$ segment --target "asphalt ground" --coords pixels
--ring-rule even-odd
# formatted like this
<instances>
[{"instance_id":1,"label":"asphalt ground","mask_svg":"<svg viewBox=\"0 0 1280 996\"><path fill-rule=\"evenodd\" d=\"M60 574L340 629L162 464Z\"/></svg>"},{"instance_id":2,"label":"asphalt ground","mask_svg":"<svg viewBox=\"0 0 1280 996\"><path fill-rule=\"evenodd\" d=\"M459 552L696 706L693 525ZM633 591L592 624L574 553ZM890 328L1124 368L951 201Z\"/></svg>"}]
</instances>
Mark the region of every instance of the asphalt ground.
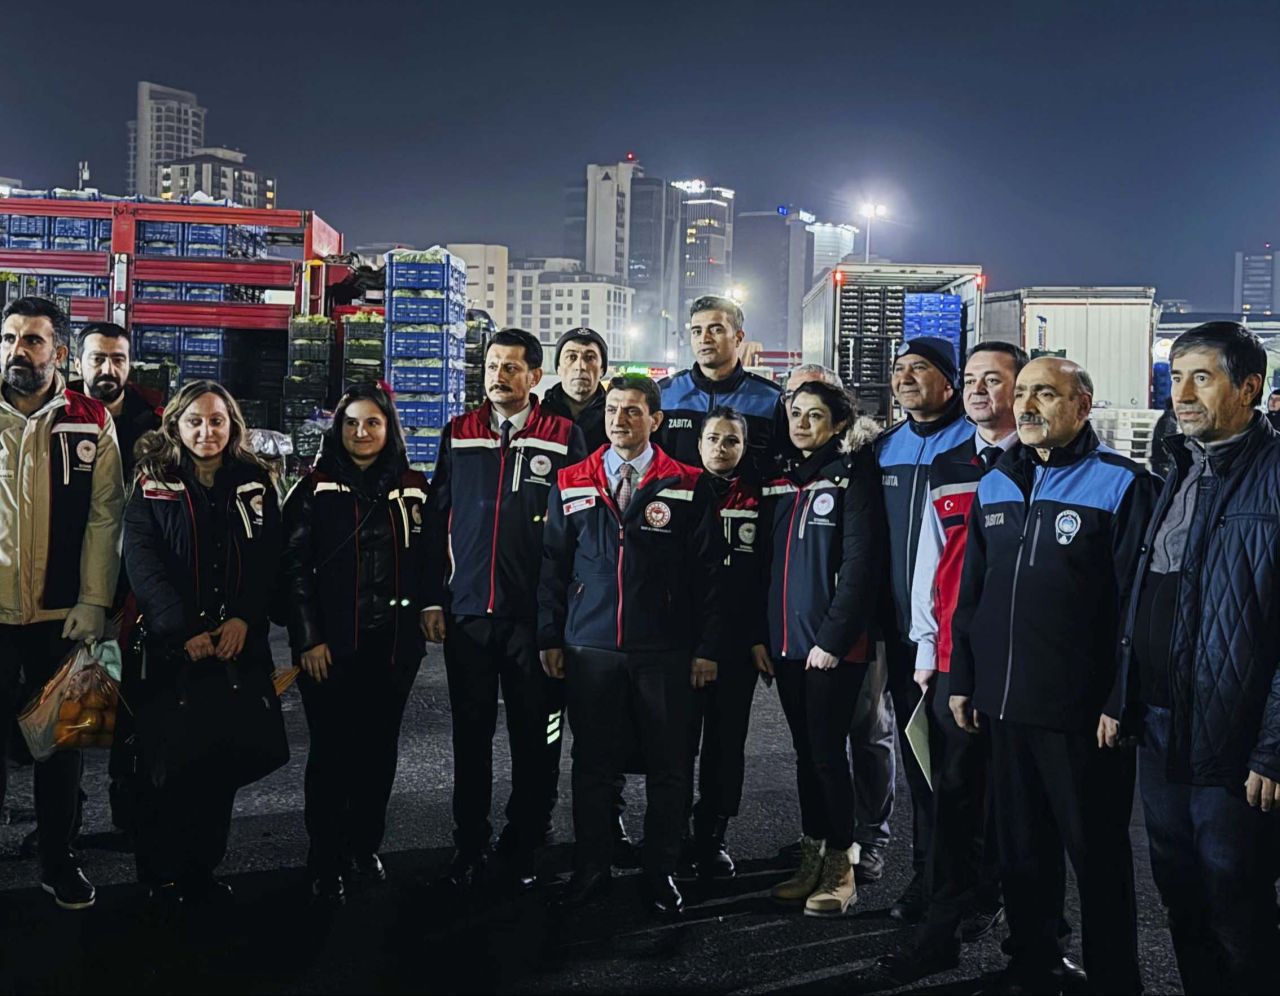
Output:
<instances>
[{"instance_id":1,"label":"asphalt ground","mask_svg":"<svg viewBox=\"0 0 1280 996\"><path fill-rule=\"evenodd\" d=\"M799 834L793 754L777 695L761 683L756 692L741 816L730 825L729 840L740 874L725 884L684 886L688 910L676 924L651 920L642 907L637 871L621 873L608 897L580 911L561 913L553 903L570 869L569 751L565 751L554 842L539 856L539 888L516 895L491 882L464 899L435 884L450 857L450 720L442 656L434 647L425 661L408 705L383 857L390 877L378 885L352 885L344 908L321 912L307 902L302 784L308 734L297 690L287 692L283 704L293 756L286 767L238 794L227 857L219 870L236 892L228 909L191 914L176 922L157 922L137 884L127 842L110 827L106 791L106 751L87 751L84 784L88 797L80 846L85 871L99 889L96 906L80 913L60 911L38 887L38 862L20 856L20 841L34 827L29 768L13 768L0 838L0 992L220 993L441 992L756 992L851 993L888 991L870 969L877 957L908 942L911 932L888 917L887 909L910 879L910 806L897 805L883 881L862 888L849 916L834 920L808 918L770 903L767 890L791 870L780 854ZM1150 874L1139 805L1132 821L1143 976L1148 993L1180 992L1163 914ZM1003 966L1002 931L964 948L960 968L902 991L925 993L972 993ZM501 829L510 760L501 719L495 746L495 826ZM626 788L629 826L638 837L643 811L643 779L631 778ZM1068 919L1080 922L1072 889ZM276 654L287 653L276 633Z\"/></svg>"}]
</instances>

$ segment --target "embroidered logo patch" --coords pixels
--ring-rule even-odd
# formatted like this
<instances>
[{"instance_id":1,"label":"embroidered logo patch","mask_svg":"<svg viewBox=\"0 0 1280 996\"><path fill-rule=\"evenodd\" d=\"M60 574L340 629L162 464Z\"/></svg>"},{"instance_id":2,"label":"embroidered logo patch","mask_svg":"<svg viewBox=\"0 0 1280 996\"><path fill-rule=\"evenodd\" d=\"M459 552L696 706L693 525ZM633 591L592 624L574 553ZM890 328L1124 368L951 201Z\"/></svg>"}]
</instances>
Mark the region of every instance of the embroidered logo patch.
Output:
<instances>
[{"instance_id":1,"label":"embroidered logo patch","mask_svg":"<svg viewBox=\"0 0 1280 996\"><path fill-rule=\"evenodd\" d=\"M94 459L97 449L96 443L91 440L86 439L79 442L76 446L76 457L83 463L91 463Z\"/></svg>"},{"instance_id":2,"label":"embroidered logo patch","mask_svg":"<svg viewBox=\"0 0 1280 996\"><path fill-rule=\"evenodd\" d=\"M828 515L834 508L835 504L835 500L833 496L829 494L821 494L815 500L813 506L814 512L819 515Z\"/></svg>"},{"instance_id":3,"label":"embroidered logo patch","mask_svg":"<svg viewBox=\"0 0 1280 996\"><path fill-rule=\"evenodd\" d=\"M540 476L546 476L552 470L552 462L550 458L544 455L540 454L531 458L530 463L530 468L533 474Z\"/></svg>"},{"instance_id":4,"label":"embroidered logo patch","mask_svg":"<svg viewBox=\"0 0 1280 996\"><path fill-rule=\"evenodd\" d=\"M596 503L596 496L588 496L566 503L563 507L564 514L569 515L593 507Z\"/></svg>"},{"instance_id":5,"label":"embroidered logo patch","mask_svg":"<svg viewBox=\"0 0 1280 996\"><path fill-rule=\"evenodd\" d=\"M756 525L753 523L744 523L739 527L738 534L742 543L749 545L754 542L756 535Z\"/></svg>"},{"instance_id":6,"label":"embroidered logo patch","mask_svg":"<svg viewBox=\"0 0 1280 996\"><path fill-rule=\"evenodd\" d=\"M1073 510L1068 509L1060 513L1055 520L1055 534L1057 542L1062 545L1067 545L1071 543L1079 532L1082 523L1080 515Z\"/></svg>"},{"instance_id":7,"label":"embroidered logo patch","mask_svg":"<svg viewBox=\"0 0 1280 996\"><path fill-rule=\"evenodd\" d=\"M671 510L665 502L655 501L648 504L644 510L644 516L647 523L654 528L662 528L668 525L671 520Z\"/></svg>"}]
</instances>

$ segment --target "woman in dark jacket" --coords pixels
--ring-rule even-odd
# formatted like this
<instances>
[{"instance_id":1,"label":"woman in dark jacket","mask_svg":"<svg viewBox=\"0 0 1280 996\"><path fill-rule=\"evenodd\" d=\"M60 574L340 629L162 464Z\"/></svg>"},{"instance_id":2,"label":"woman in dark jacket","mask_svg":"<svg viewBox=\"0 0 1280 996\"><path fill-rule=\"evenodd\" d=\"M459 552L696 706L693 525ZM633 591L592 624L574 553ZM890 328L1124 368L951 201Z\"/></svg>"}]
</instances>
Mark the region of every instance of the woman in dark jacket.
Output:
<instances>
[{"instance_id":1,"label":"woman in dark jacket","mask_svg":"<svg viewBox=\"0 0 1280 996\"><path fill-rule=\"evenodd\" d=\"M390 397L374 384L352 387L340 401L315 468L293 488L285 503L285 579L291 642L303 668L300 685L311 735L305 785L305 819L310 841L308 865L313 897L334 904L344 902L346 873L379 881L386 875L378 853L397 764L401 718L426 645L421 621L424 542L423 512L428 486L424 475L409 469L399 423Z\"/></svg>"},{"instance_id":2,"label":"woman in dark jacket","mask_svg":"<svg viewBox=\"0 0 1280 996\"><path fill-rule=\"evenodd\" d=\"M800 455L785 476L763 487L762 522L772 560L768 604L773 670L797 755L797 777L802 821L801 864L795 876L772 889L775 900L804 904L807 916L841 916L857 898L851 867L858 861L853 842L853 780L845 745L859 690L875 649L867 631L880 591L886 528L877 470L870 445L877 428L869 419L855 419L851 398L842 390L821 382L808 382L797 389L788 406L790 438Z\"/></svg>"},{"instance_id":3,"label":"woman in dark jacket","mask_svg":"<svg viewBox=\"0 0 1280 996\"><path fill-rule=\"evenodd\" d=\"M199 690L224 674L231 687L271 689L267 613L280 552L279 510L274 481L247 446L247 431L237 403L224 387L207 380L184 385L165 407L160 428L141 437L137 449L136 477L125 513L123 553L139 612L145 655L140 676L122 689L125 700L136 710L142 770L136 852L139 875L157 900L170 907L230 895L229 887L212 876L226 849L235 792L251 767L233 765L217 737L218 722L201 727L190 719ZM271 695L261 727L269 741L287 751L278 706ZM268 762L251 777L259 777L281 760Z\"/></svg>"}]
</instances>

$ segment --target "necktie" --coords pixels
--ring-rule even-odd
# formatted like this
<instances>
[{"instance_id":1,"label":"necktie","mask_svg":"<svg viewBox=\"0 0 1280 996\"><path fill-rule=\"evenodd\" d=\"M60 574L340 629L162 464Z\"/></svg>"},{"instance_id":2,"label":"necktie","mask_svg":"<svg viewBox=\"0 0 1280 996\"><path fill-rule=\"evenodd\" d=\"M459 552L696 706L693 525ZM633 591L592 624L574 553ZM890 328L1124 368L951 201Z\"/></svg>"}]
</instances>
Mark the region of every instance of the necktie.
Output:
<instances>
[{"instance_id":1,"label":"necktie","mask_svg":"<svg viewBox=\"0 0 1280 996\"><path fill-rule=\"evenodd\" d=\"M984 470L988 471L995 465L1003 451L999 446L986 446L981 452L980 457L983 464Z\"/></svg>"},{"instance_id":2,"label":"necktie","mask_svg":"<svg viewBox=\"0 0 1280 996\"><path fill-rule=\"evenodd\" d=\"M633 491L633 485L632 480L634 469L630 463L623 463L619 471L620 478L615 499L620 514L624 514L632 497Z\"/></svg>"},{"instance_id":3,"label":"necktie","mask_svg":"<svg viewBox=\"0 0 1280 996\"><path fill-rule=\"evenodd\" d=\"M501 423L500 430L500 448L504 451L508 449L510 442L510 438L513 428L512 420L506 419Z\"/></svg>"}]
</instances>

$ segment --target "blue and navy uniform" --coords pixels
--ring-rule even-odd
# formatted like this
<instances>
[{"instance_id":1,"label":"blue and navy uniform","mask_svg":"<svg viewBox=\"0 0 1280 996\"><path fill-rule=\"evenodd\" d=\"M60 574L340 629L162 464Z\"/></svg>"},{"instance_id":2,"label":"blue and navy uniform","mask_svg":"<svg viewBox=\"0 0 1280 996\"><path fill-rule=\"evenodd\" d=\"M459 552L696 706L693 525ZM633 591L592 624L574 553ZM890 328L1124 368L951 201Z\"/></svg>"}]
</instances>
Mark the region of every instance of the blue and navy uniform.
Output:
<instances>
[{"instance_id":1,"label":"blue and navy uniform","mask_svg":"<svg viewBox=\"0 0 1280 996\"><path fill-rule=\"evenodd\" d=\"M664 419L655 440L666 453L679 462L696 466L701 465L698 443L703 420L708 412L719 406L730 406L743 415L748 425L747 451L743 458L743 470L760 481L777 473L780 455L789 448L789 438L781 387L771 381L745 370L740 362L729 377L721 381L709 380L697 365L660 381Z\"/></svg>"},{"instance_id":2,"label":"blue and navy uniform","mask_svg":"<svg viewBox=\"0 0 1280 996\"><path fill-rule=\"evenodd\" d=\"M1095 728L1101 712L1119 717L1117 677L1121 607L1126 605L1153 502L1155 478L1142 467L1101 443L1088 424L1070 445L1051 450L1049 461L1041 461L1035 450L1020 444L981 480L970 519L960 594L953 621L952 695L972 695L976 709L997 718L1064 731Z\"/></svg>"},{"instance_id":3,"label":"blue and navy uniform","mask_svg":"<svg viewBox=\"0 0 1280 996\"><path fill-rule=\"evenodd\" d=\"M889 537L890 579L893 601L893 619L900 637L905 640L910 630L911 612L911 589L923 513L929 496L929 467L937 456L960 445L972 436L974 428L964 417L958 393L946 413L933 422L923 423L908 418L883 434L876 442L876 457L879 465Z\"/></svg>"}]
</instances>

